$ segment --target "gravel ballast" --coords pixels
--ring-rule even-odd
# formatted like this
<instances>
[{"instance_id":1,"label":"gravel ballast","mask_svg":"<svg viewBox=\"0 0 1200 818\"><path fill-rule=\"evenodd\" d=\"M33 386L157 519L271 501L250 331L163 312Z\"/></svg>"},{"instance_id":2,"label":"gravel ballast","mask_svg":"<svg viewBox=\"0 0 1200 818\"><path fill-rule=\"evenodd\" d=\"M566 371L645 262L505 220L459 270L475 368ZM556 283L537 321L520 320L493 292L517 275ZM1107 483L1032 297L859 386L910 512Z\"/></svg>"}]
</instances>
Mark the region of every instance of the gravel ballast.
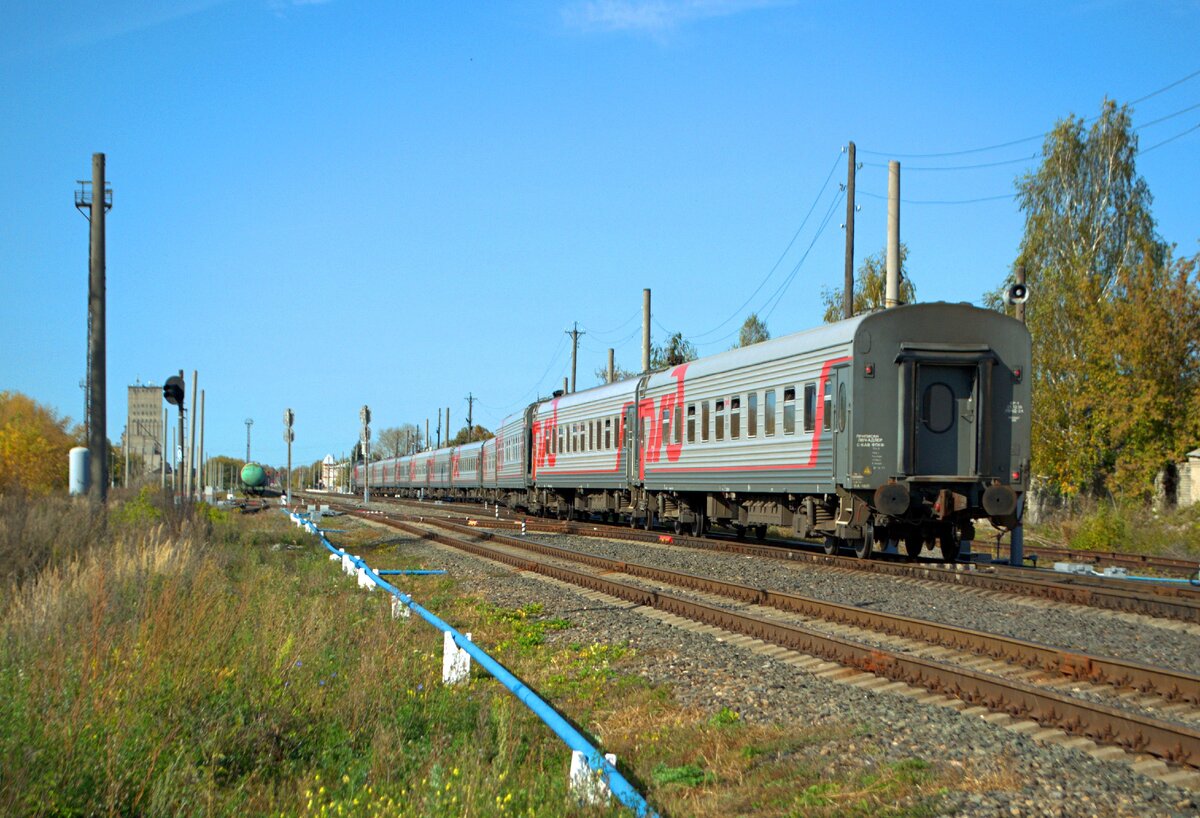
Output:
<instances>
[{"instance_id":1,"label":"gravel ballast","mask_svg":"<svg viewBox=\"0 0 1200 818\"><path fill-rule=\"evenodd\" d=\"M431 542L400 539L400 553L418 558L428 567L445 568L464 589L502 607L519 607L535 600L545 606L545 615L568 619L574 627L550 637L575 642L586 632L595 640L634 647L642 675L653 684L669 686L679 704L711 714L727 706L748 723L857 726L852 739L832 741L820 751L830 765L862 763L866 745L882 761L916 758L960 768L976 780L1006 782L985 792L951 792L940 803L943 814L973 816L1195 815L1200 809L1200 795L1141 775L1126 763L1102 762L1081 751L1045 744L948 707L925 704L898 694L874 693L829 680L715 637L672 626L630 608L627 603L592 599L572 589ZM732 555L539 533L531 538L628 561L662 565L684 571L735 577L738 581L975 628L1055 645L1069 639L1081 649L1185 668L1196 667L1196 637L1164 629L1142 627L1102 612L1079 609L1048 610L1010 601L958 593L950 587L934 596L922 585Z\"/></svg>"}]
</instances>

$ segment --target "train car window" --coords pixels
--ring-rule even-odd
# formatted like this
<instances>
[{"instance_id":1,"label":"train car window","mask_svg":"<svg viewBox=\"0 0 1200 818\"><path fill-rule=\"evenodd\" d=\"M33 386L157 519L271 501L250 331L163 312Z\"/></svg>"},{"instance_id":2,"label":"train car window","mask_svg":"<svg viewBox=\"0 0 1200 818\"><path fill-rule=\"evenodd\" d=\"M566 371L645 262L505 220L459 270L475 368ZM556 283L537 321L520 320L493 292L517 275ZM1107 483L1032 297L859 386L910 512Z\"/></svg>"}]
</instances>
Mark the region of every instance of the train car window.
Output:
<instances>
[{"instance_id":1,"label":"train car window","mask_svg":"<svg viewBox=\"0 0 1200 818\"><path fill-rule=\"evenodd\" d=\"M695 416L696 412L695 404L689 404L687 408L687 441L693 444L696 440L695 430L696 420Z\"/></svg>"},{"instance_id":2,"label":"train car window","mask_svg":"<svg viewBox=\"0 0 1200 818\"><path fill-rule=\"evenodd\" d=\"M823 421L822 425L824 430L831 430L832 400L832 381L828 379L824 381L823 390Z\"/></svg>"},{"instance_id":3,"label":"train car window","mask_svg":"<svg viewBox=\"0 0 1200 818\"><path fill-rule=\"evenodd\" d=\"M710 412L708 400L701 402L701 442L707 442L709 438L709 420Z\"/></svg>"},{"instance_id":4,"label":"train car window","mask_svg":"<svg viewBox=\"0 0 1200 818\"><path fill-rule=\"evenodd\" d=\"M740 435L741 406L740 397L736 396L730 400L730 439L734 440L739 439Z\"/></svg>"},{"instance_id":5,"label":"train car window","mask_svg":"<svg viewBox=\"0 0 1200 818\"><path fill-rule=\"evenodd\" d=\"M715 441L722 441L724 438L725 412L725 400L717 400L715 408Z\"/></svg>"},{"instance_id":6,"label":"train car window","mask_svg":"<svg viewBox=\"0 0 1200 818\"><path fill-rule=\"evenodd\" d=\"M676 404L674 411L674 419L672 428L673 432L673 438L672 442L675 444L681 444L682 440L682 426L683 408L681 404Z\"/></svg>"},{"instance_id":7,"label":"train car window","mask_svg":"<svg viewBox=\"0 0 1200 818\"><path fill-rule=\"evenodd\" d=\"M838 399L836 417L837 415L837 430L841 432L845 431L847 420L847 405L846 384L840 382L838 392Z\"/></svg>"},{"instance_id":8,"label":"train car window","mask_svg":"<svg viewBox=\"0 0 1200 818\"><path fill-rule=\"evenodd\" d=\"M784 389L783 398L783 430L784 434L793 434L795 431L795 387L789 387Z\"/></svg>"},{"instance_id":9,"label":"train car window","mask_svg":"<svg viewBox=\"0 0 1200 818\"><path fill-rule=\"evenodd\" d=\"M774 389L765 390L764 397L764 430L765 436L774 436L776 424L776 394Z\"/></svg>"},{"instance_id":10,"label":"train car window","mask_svg":"<svg viewBox=\"0 0 1200 818\"><path fill-rule=\"evenodd\" d=\"M666 443L670 441L670 429L671 421L669 408L664 408L661 412L661 432L660 436L661 442Z\"/></svg>"},{"instance_id":11,"label":"train car window","mask_svg":"<svg viewBox=\"0 0 1200 818\"><path fill-rule=\"evenodd\" d=\"M938 382L930 385L925 391L922 401L922 422L933 433L943 433L950 429L954 422L955 410L955 401L954 394L950 387L943 383Z\"/></svg>"},{"instance_id":12,"label":"train car window","mask_svg":"<svg viewBox=\"0 0 1200 818\"><path fill-rule=\"evenodd\" d=\"M816 383L809 383L804 386L804 405L803 428L805 432L811 432L815 430L816 405Z\"/></svg>"},{"instance_id":13,"label":"train car window","mask_svg":"<svg viewBox=\"0 0 1200 818\"><path fill-rule=\"evenodd\" d=\"M758 419L757 410L757 392L750 392L747 397L748 403L747 407L748 411L747 418L747 436L751 438L756 437L757 433L757 423Z\"/></svg>"},{"instance_id":14,"label":"train car window","mask_svg":"<svg viewBox=\"0 0 1200 818\"><path fill-rule=\"evenodd\" d=\"M611 437L612 421L610 417L604 421L604 445L605 449L611 449Z\"/></svg>"}]
</instances>

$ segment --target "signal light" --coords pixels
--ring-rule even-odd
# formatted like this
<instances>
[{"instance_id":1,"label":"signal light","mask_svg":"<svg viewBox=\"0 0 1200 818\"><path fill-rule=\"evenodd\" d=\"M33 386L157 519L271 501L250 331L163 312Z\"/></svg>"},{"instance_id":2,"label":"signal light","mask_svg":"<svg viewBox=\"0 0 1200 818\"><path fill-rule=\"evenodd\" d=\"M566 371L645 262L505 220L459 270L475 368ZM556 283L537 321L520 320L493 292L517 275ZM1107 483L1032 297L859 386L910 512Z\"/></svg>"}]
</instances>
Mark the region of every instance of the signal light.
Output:
<instances>
[{"instance_id":1,"label":"signal light","mask_svg":"<svg viewBox=\"0 0 1200 818\"><path fill-rule=\"evenodd\" d=\"M185 389L184 382L181 377L176 375L168 378L163 387L163 395L165 400L172 405L182 406L184 401Z\"/></svg>"},{"instance_id":2,"label":"signal light","mask_svg":"<svg viewBox=\"0 0 1200 818\"><path fill-rule=\"evenodd\" d=\"M875 365L872 363L866 363L864 367L864 376L868 378L874 377L875 373Z\"/></svg>"},{"instance_id":3,"label":"signal light","mask_svg":"<svg viewBox=\"0 0 1200 818\"><path fill-rule=\"evenodd\" d=\"M1012 371L1013 380L1017 383L1021 382L1023 369L1020 367L1015 367Z\"/></svg>"},{"instance_id":4,"label":"signal light","mask_svg":"<svg viewBox=\"0 0 1200 818\"><path fill-rule=\"evenodd\" d=\"M1012 476L1012 482L1020 482L1021 478L1021 471L1018 469L1012 471L1011 478Z\"/></svg>"}]
</instances>

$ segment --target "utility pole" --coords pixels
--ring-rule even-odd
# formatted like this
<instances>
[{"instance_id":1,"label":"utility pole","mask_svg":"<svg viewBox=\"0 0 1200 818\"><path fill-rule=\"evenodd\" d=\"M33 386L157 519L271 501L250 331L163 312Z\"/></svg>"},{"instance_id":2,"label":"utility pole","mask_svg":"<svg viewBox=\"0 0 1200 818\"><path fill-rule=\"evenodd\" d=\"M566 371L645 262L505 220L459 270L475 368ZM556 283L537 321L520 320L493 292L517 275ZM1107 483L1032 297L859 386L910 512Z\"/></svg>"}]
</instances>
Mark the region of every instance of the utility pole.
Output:
<instances>
[{"instance_id":1,"label":"utility pole","mask_svg":"<svg viewBox=\"0 0 1200 818\"><path fill-rule=\"evenodd\" d=\"M846 235L845 264L843 298L843 317L847 319L853 317L854 263L854 234L855 200L856 152L855 142L850 141L848 148L848 158L846 191L847 195L847 211L845 227Z\"/></svg>"},{"instance_id":2,"label":"utility pole","mask_svg":"<svg viewBox=\"0 0 1200 818\"><path fill-rule=\"evenodd\" d=\"M610 383L614 382L615 371L614 352L616 351L612 348L608 348L607 382Z\"/></svg>"},{"instance_id":3,"label":"utility pole","mask_svg":"<svg viewBox=\"0 0 1200 818\"><path fill-rule=\"evenodd\" d=\"M440 448L442 439L442 415L440 409L438 411L438 422L435 430L436 436L436 444L434 448Z\"/></svg>"},{"instance_id":4,"label":"utility pole","mask_svg":"<svg viewBox=\"0 0 1200 818\"><path fill-rule=\"evenodd\" d=\"M188 459L187 480L186 484L188 501L190 502L193 496L194 479L193 473L195 469L196 457L196 417L198 397L198 371L193 369L192 396L192 410L190 430L190 438L188 448Z\"/></svg>"},{"instance_id":5,"label":"utility pole","mask_svg":"<svg viewBox=\"0 0 1200 818\"><path fill-rule=\"evenodd\" d=\"M423 450L429 448L428 444L430 437L430 421L427 416L425 423L425 434L424 445Z\"/></svg>"},{"instance_id":6,"label":"utility pole","mask_svg":"<svg viewBox=\"0 0 1200 818\"><path fill-rule=\"evenodd\" d=\"M160 468L161 472L160 485L160 489L165 491L166 485L166 463L168 440L167 434L168 422L168 410L163 409L163 421L161 429L162 435L162 456L160 459Z\"/></svg>"},{"instance_id":7,"label":"utility pole","mask_svg":"<svg viewBox=\"0 0 1200 818\"><path fill-rule=\"evenodd\" d=\"M450 408L448 405L446 408L445 443L449 447L451 438L450 419Z\"/></svg>"},{"instance_id":8,"label":"utility pole","mask_svg":"<svg viewBox=\"0 0 1200 818\"><path fill-rule=\"evenodd\" d=\"M475 399L472 393L469 393L467 397L468 403L468 425L467 423L468 432L467 443L471 443L473 436L473 403Z\"/></svg>"},{"instance_id":9,"label":"utility pole","mask_svg":"<svg viewBox=\"0 0 1200 818\"><path fill-rule=\"evenodd\" d=\"M199 439L198 458L199 468L197 473L198 481L198 492L203 498L208 481L207 478L207 466L205 456L204 436L205 426L205 393L201 389L200 396L200 418L199 422L200 430Z\"/></svg>"},{"instance_id":10,"label":"utility pole","mask_svg":"<svg viewBox=\"0 0 1200 818\"><path fill-rule=\"evenodd\" d=\"M572 355L570 389L572 393L576 391L576 371L578 342L579 336L587 333L578 330L577 322L574 322L572 330L564 332L572 338Z\"/></svg>"},{"instance_id":11,"label":"utility pole","mask_svg":"<svg viewBox=\"0 0 1200 818\"><path fill-rule=\"evenodd\" d=\"M89 259L87 409L86 417L87 443L90 454L90 491L93 502L102 503L106 501L109 478L106 427L106 284L105 215L112 206L112 193L105 180L105 153L94 153L92 157L92 183L80 179L74 206L90 220Z\"/></svg>"},{"instance_id":12,"label":"utility pole","mask_svg":"<svg viewBox=\"0 0 1200 818\"><path fill-rule=\"evenodd\" d=\"M643 290L643 321L642 344L642 374L646 373L650 371L651 330L650 326L651 318L651 291L648 287Z\"/></svg>"},{"instance_id":13,"label":"utility pole","mask_svg":"<svg viewBox=\"0 0 1200 818\"><path fill-rule=\"evenodd\" d=\"M246 418L244 422L246 426L247 430L246 459L246 463L251 462L251 428L254 423L253 418Z\"/></svg>"},{"instance_id":14,"label":"utility pole","mask_svg":"<svg viewBox=\"0 0 1200 818\"><path fill-rule=\"evenodd\" d=\"M889 165L886 271L885 308L889 309L900 305L900 162L892 160Z\"/></svg>"}]
</instances>

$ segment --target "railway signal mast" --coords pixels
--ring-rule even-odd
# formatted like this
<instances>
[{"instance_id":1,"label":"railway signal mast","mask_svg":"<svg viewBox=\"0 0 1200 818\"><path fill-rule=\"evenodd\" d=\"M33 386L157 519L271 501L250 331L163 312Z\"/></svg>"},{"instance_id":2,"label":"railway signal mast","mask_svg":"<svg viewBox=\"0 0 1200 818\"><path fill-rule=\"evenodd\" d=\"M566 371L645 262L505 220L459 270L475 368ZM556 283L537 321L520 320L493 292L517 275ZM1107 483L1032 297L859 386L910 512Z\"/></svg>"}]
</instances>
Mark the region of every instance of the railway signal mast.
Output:
<instances>
[{"instance_id":1,"label":"railway signal mast","mask_svg":"<svg viewBox=\"0 0 1200 818\"><path fill-rule=\"evenodd\" d=\"M369 461L370 439L370 427L371 413L368 405L363 405L360 410L359 417L362 425L360 441L363 453L364 472L363 479L363 499L364 505L369 504Z\"/></svg>"},{"instance_id":2,"label":"railway signal mast","mask_svg":"<svg viewBox=\"0 0 1200 818\"><path fill-rule=\"evenodd\" d=\"M284 439L287 445L287 484L285 492L285 504L290 505L291 501L292 473L292 443L294 440L294 432L293 428L294 418L294 412L290 408L286 408L284 414Z\"/></svg>"}]
</instances>

